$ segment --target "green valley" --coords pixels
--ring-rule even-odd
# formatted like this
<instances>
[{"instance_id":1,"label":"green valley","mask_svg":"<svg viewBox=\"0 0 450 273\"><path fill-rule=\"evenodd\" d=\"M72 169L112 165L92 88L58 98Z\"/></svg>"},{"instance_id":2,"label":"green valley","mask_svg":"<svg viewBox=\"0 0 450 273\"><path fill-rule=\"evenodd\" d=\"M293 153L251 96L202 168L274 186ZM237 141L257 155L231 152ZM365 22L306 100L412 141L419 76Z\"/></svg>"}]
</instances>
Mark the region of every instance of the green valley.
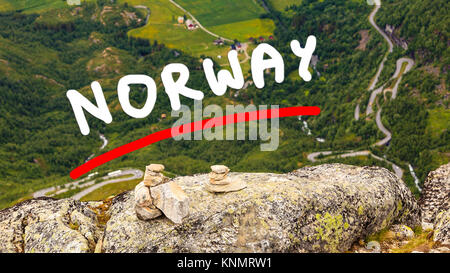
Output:
<instances>
[{"instance_id":1,"label":"green valley","mask_svg":"<svg viewBox=\"0 0 450 273\"><path fill-rule=\"evenodd\" d=\"M164 140L121 157L94 170L102 176L111 171L124 168L142 169L151 162L161 163L174 175L184 175L209 171L209 165L226 164L232 171L261 172L288 172L304 166L333 162L340 162L358 165L379 165L394 171L393 165L366 155L347 157L318 156L314 163L307 156L322 151L333 151L335 155L365 150L394 164L403 170L403 179L414 193L420 193L408 166L412 166L422 185L427 173L450 160L448 74L450 54L447 44L450 20L443 7L449 7L447 1L413 0L382 1L382 5L375 17L375 22L383 31L388 24L394 28L389 37L394 41L393 52L388 55L376 86L394 87L396 79L392 79L398 59L403 57L415 60L412 69L401 77L396 98L392 100L392 92L382 92L375 97L372 114L366 112L371 93L368 89L388 49L387 42L367 19L375 7L366 4L366 0L233 1L233 6L222 0L174 0L194 16L205 29L186 26L186 19L193 19L170 1L156 0L82 1L82 6L67 6L64 1L0 1L0 180L0 208L30 197L32 193L43 188L66 184L70 181L69 172L90 158L163 129L170 128L177 119L172 117L169 99L164 91L160 77L163 67L170 63L182 63L189 67L190 77L187 86L205 92L204 104L277 105L281 107L311 105L321 107L321 114L316 117L294 117L280 119L280 147L274 152L261 152L260 141L186 141ZM273 73L265 74L266 86L260 90L250 83L240 91L230 90L220 97L212 94L202 69L201 60L209 56L224 69L228 63L226 56L233 41L225 40L222 46L213 43L217 38L206 31L231 40L236 39L248 47L239 55L247 83L252 82L247 55L263 40L280 51L285 63L285 81L280 84L275 82ZM124 113L117 99L117 81L127 74L144 74L154 78L158 88L158 98L152 113L144 119L134 119ZM108 125L87 114L91 133L87 136L81 135L66 94L67 89L76 89L92 101L94 97L90 85L92 81L100 81L114 121ZM289 43L296 38L303 46L309 34L317 37L316 61L309 66L313 76L311 82L304 82L298 75L299 59L292 54ZM97 199L132 187L136 181L109 186L95 192L88 198ZM139 107L145 104L148 92L140 86L133 86L130 93L132 106ZM386 136L377 126L376 112L382 108L381 122L392 134L392 139L385 145L373 146ZM182 103L192 107L193 101L182 97ZM356 105L360 105L359 118L355 119ZM426 16L422 16L422 6L428 6ZM107 138L107 145L100 149L104 143L99 134Z\"/></svg>"}]
</instances>

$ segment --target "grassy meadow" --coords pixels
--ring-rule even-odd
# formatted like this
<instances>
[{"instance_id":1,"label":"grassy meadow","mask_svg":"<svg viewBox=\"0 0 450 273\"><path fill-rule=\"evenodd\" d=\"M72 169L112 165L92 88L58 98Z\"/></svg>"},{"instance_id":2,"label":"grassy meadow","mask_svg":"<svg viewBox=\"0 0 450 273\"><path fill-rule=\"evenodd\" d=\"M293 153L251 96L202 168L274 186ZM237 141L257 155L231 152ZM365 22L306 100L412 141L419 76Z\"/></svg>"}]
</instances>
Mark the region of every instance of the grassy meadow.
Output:
<instances>
[{"instance_id":1,"label":"grassy meadow","mask_svg":"<svg viewBox=\"0 0 450 273\"><path fill-rule=\"evenodd\" d=\"M257 18L264 13L264 9L253 0L227 1L205 0L176 0L177 3L190 12L206 27L238 22Z\"/></svg>"},{"instance_id":2,"label":"grassy meadow","mask_svg":"<svg viewBox=\"0 0 450 273\"><path fill-rule=\"evenodd\" d=\"M228 38L241 40L242 41L247 41L251 37L257 37L261 36L266 37L272 35L275 27L273 21L269 19L261 19L257 18L248 20L210 27L208 29L213 32L221 35Z\"/></svg>"},{"instance_id":3,"label":"grassy meadow","mask_svg":"<svg viewBox=\"0 0 450 273\"><path fill-rule=\"evenodd\" d=\"M152 40L156 40L170 48L179 49L194 56L199 56L203 55L212 57L221 65L228 64L227 55L230 47L226 45L220 46L213 45L213 42L216 38L200 29L188 31L184 24L177 24L177 17L185 15L182 11L168 1L158 0L119 0L122 2L126 2L130 5L146 5L150 10L151 14L147 25L143 27L131 30L128 34L134 37L145 38ZM240 1L247 4L232 5L228 8L226 3L219 1L213 5L208 5L209 1L202 0L200 1L194 1L199 5L185 5L186 0L178 3L194 15L204 27L213 32L226 38L246 41L249 37L268 36L272 34L275 27L273 22L267 18L263 20L258 18L263 11L261 7L251 1ZM227 18L229 14L235 14L231 18ZM240 11L245 7L248 10L244 12ZM244 58L243 54L240 54L241 61ZM227 14L227 16L220 16L220 14ZM251 7L252 11L248 11Z\"/></svg>"},{"instance_id":4,"label":"grassy meadow","mask_svg":"<svg viewBox=\"0 0 450 273\"><path fill-rule=\"evenodd\" d=\"M98 155L157 131L169 128L178 119L170 116L170 102L162 87L160 72L166 63L185 63L190 69L189 87L205 92L204 105L242 104L291 106L314 105L321 107L321 115L306 119L313 135L307 135L302 124L296 117L280 119L280 146L275 152L260 151L260 141L177 141L169 139L133 152L99 167L95 171L103 173L122 168L142 168L152 162L164 164L174 176L208 172L212 164L225 164L235 171L287 172L312 164L307 158L308 153L323 150L336 151L370 149L377 155L385 155L405 170L405 182L415 190L413 179L407 170L407 163L411 164L420 180L424 181L426 173L449 161L448 136L449 121L448 102L444 95L449 82L440 62L448 56L436 53L447 45L434 37L432 24L417 24L419 29L425 26L426 32L417 31L406 37L416 37L416 42L432 41L438 44L410 44L411 52L418 56L422 53L436 54L436 62L417 60L417 67L403 76L397 99L379 103L383 110L383 122L394 135L389 147L372 148L371 144L385 136L377 129L372 116L354 121L355 102L362 98L361 106L367 105L369 94L366 89L386 51L386 44L366 20L372 8L361 0L312 1L300 0L302 4L285 13L281 5L290 6L291 0L266 0L272 6L280 4L275 14L281 9L283 14L272 18L286 23L287 28L278 30L272 43L284 56L287 79L279 85L267 74L265 90L261 90L252 85L235 96L234 89L223 96L215 96L209 89L198 58L212 57L226 69L229 45L213 46L214 37L199 29L188 31L185 26L177 23L177 18L184 13L168 0L119 0L117 4L106 0L76 8L52 8L67 6L65 1L34 0L24 1L0 0L0 10L10 11L27 7L21 12L0 15L0 167L0 208L28 198L37 190L70 182L69 172L92 154ZM255 1L243 0L230 6L223 4L237 1L213 0L174 0L196 16L207 29L227 38L248 41L248 37L268 36L274 29L273 21L260 17L265 11ZM158 86L158 98L151 115L144 119L134 119L124 113L117 99L117 81L126 74L145 74L155 79ZM95 80L100 82L114 120L110 125L89 116L90 136L81 136L65 92L75 88L88 98L93 99L90 83ZM298 58L294 58L288 45L291 39L305 40L312 33L318 38L317 53L320 59L311 82L304 82L298 75ZM109 185L87 196L83 200L100 199L134 187L134 182ZM338 162L356 165L386 165L370 157L323 159L316 164ZM147 94L134 87L130 97L133 105L143 105ZM371 37L365 50L357 50L360 38L359 31L368 29ZM147 9L134 9L137 4L150 8L149 22L143 27ZM99 150L102 142L97 133L103 133L109 141L105 149ZM395 60L392 56L392 69L380 83L390 78L395 68ZM129 24L128 16L134 13L140 20ZM78 190L73 189L56 197L69 197ZM248 43L247 52L250 56L255 44ZM192 105L192 100L182 97L182 104ZM249 69L249 61L241 64L245 73ZM187 53L176 57L172 50ZM402 26L401 22L385 21L390 24ZM407 53L398 48L398 57ZM392 8L385 12L387 16L394 12ZM316 141L316 137L324 138L325 142ZM48 11L30 14L39 9ZM239 54L242 62L246 54ZM167 118L159 119L165 113Z\"/></svg>"},{"instance_id":5,"label":"grassy meadow","mask_svg":"<svg viewBox=\"0 0 450 273\"><path fill-rule=\"evenodd\" d=\"M69 6L65 0L0 0L0 12L18 10L22 11L25 13L38 13L54 9L63 8ZM88 2L92 0L83 0L80 2Z\"/></svg>"},{"instance_id":6,"label":"grassy meadow","mask_svg":"<svg viewBox=\"0 0 450 273\"><path fill-rule=\"evenodd\" d=\"M268 36L272 34L275 27L273 21L269 19L259 19L260 16L265 13L264 9L253 0L229 1L199 0L176 0L179 4L197 18L204 27L217 34L230 39L246 40L251 37Z\"/></svg>"},{"instance_id":7,"label":"grassy meadow","mask_svg":"<svg viewBox=\"0 0 450 273\"><path fill-rule=\"evenodd\" d=\"M116 195L121 193L125 191L133 190L135 186L142 181L142 178L140 178L138 179L109 184L102 187L90 193L82 198L81 197L81 201L94 201L103 200L112 195Z\"/></svg>"},{"instance_id":8,"label":"grassy meadow","mask_svg":"<svg viewBox=\"0 0 450 273\"><path fill-rule=\"evenodd\" d=\"M279 11L284 12L287 7L294 5L300 5L302 1L300 0L269 0L269 2L275 10Z\"/></svg>"}]
</instances>

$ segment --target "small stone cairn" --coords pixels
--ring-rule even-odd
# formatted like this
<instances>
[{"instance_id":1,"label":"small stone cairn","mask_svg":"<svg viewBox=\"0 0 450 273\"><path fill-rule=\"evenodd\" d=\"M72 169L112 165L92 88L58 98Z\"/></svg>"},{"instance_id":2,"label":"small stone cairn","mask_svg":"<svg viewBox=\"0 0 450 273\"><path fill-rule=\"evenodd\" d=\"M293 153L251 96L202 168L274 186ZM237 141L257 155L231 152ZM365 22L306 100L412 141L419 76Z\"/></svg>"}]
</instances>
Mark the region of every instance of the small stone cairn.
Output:
<instances>
[{"instance_id":1,"label":"small stone cairn","mask_svg":"<svg viewBox=\"0 0 450 273\"><path fill-rule=\"evenodd\" d=\"M134 191L135 199L135 211L138 219L146 221L153 219L162 215L163 214L168 218L175 223L182 223L183 218L187 217L189 210L189 202L188 197L180 187L173 181L166 177L161 173L164 169L164 166L160 164L151 164L146 167L143 181L136 186Z\"/></svg>"},{"instance_id":2,"label":"small stone cairn","mask_svg":"<svg viewBox=\"0 0 450 273\"><path fill-rule=\"evenodd\" d=\"M212 165L211 168L212 172L209 173L209 180L205 184L205 189L210 192L216 193L227 192L238 191L243 189L247 187L246 182L238 178L232 178L228 176L230 170L227 166L221 165Z\"/></svg>"}]
</instances>

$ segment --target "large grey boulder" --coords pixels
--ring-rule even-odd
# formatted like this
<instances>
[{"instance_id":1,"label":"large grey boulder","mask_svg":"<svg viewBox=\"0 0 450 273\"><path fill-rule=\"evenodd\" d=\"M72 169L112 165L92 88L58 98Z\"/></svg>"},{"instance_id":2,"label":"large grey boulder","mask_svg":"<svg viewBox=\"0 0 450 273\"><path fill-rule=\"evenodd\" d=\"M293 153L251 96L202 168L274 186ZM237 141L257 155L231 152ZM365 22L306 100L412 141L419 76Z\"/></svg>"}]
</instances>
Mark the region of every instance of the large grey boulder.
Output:
<instances>
[{"instance_id":1,"label":"large grey boulder","mask_svg":"<svg viewBox=\"0 0 450 273\"><path fill-rule=\"evenodd\" d=\"M419 201L421 207L423 226L434 228L434 240L446 245L450 245L450 162L429 173L424 183L424 187L422 195Z\"/></svg>"},{"instance_id":2,"label":"large grey boulder","mask_svg":"<svg viewBox=\"0 0 450 273\"><path fill-rule=\"evenodd\" d=\"M354 242L393 224L404 224L413 227L420 223L418 206L411 192L398 177L384 168L374 167L358 167L339 164L329 164L313 167L303 168L288 174L254 173L229 173L230 178L246 180L247 188L240 191L225 193L212 193L205 190L203 186L209 179L208 174L180 177L173 179L189 197L189 216L180 224L175 224L163 216L149 221L138 220L134 210L134 192L123 193L114 199L109 211L110 218L106 225L102 247L103 252L338 252L348 250Z\"/></svg>"},{"instance_id":3,"label":"large grey boulder","mask_svg":"<svg viewBox=\"0 0 450 273\"><path fill-rule=\"evenodd\" d=\"M419 202L422 212L422 221L426 223L434 223L438 214L443 211L446 211L450 209L450 162L429 173L424 183L422 194Z\"/></svg>"},{"instance_id":4,"label":"large grey boulder","mask_svg":"<svg viewBox=\"0 0 450 273\"><path fill-rule=\"evenodd\" d=\"M436 219L434 225L434 238L433 238L435 242L438 242L443 245L450 246L450 210L446 210L448 211L443 211L436 216Z\"/></svg>"},{"instance_id":5,"label":"large grey boulder","mask_svg":"<svg viewBox=\"0 0 450 273\"><path fill-rule=\"evenodd\" d=\"M239 191L224 193L212 193L205 190L203 185L209 181L208 174L180 177L171 180L184 191L189 199L189 215L178 225L162 215L149 221L138 220L135 211L134 190L119 195L110 202L81 202L70 199L56 200L48 198L30 200L0 211L0 252L95 252L193 252L339 252L348 250L354 242L393 224L403 224L413 227L420 223L418 206L411 193L399 178L384 168L372 167L358 167L339 164L330 164L300 169L288 174L254 173L229 173L230 179L240 179L247 183L247 187Z\"/></svg>"},{"instance_id":6,"label":"large grey boulder","mask_svg":"<svg viewBox=\"0 0 450 273\"><path fill-rule=\"evenodd\" d=\"M92 211L86 203L82 203L71 199L57 200L50 198L41 198L39 199L27 200L13 207L6 209L0 211L0 252L50 252L54 253L67 252L79 253L82 252L93 252L96 244L101 235L99 228L97 226L97 217L93 210Z\"/></svg>"}]
</instances>

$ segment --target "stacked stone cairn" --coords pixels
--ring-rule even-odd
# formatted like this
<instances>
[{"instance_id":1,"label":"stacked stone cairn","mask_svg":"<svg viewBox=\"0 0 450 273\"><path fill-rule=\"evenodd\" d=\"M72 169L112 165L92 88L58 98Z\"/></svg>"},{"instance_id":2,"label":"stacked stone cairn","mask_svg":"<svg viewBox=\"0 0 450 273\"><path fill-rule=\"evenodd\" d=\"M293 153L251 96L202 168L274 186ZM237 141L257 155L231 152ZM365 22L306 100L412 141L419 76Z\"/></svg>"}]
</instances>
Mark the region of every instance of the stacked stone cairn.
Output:
<instances>
[{"instance_id":1,"label":"stacked stone cairn","mask_svg":"<svg viewBox=\"0 0 450 273\"><path fill-rule=\"evenodd\" d=\"M160 164L151 164L146 167L143 181L136 186L134 191L135 201L135 211L138 218L145 221L153 219L162 215L163 214L169 219L175 223L182 223L183 219L189 214L189 202L188 197L180 187L173 181L166 177L161 173L164 169L164 166Z\"/></svg>"},{"instance_id":2,"label":"stacked stone cairn","mask_svg":"<svg viewBox=\"0 0 450 273\"><path fill-rule=\"evenodd\" d=\"M238 191L243 189L247 186L244 180L234 177L234 178L227 176L230 170L227 166L221 165L212 165L211 168L212 172L209 173L209 180L205 184L205 189L210 192L216 193Z\"/></svg>"}]
</instances>

